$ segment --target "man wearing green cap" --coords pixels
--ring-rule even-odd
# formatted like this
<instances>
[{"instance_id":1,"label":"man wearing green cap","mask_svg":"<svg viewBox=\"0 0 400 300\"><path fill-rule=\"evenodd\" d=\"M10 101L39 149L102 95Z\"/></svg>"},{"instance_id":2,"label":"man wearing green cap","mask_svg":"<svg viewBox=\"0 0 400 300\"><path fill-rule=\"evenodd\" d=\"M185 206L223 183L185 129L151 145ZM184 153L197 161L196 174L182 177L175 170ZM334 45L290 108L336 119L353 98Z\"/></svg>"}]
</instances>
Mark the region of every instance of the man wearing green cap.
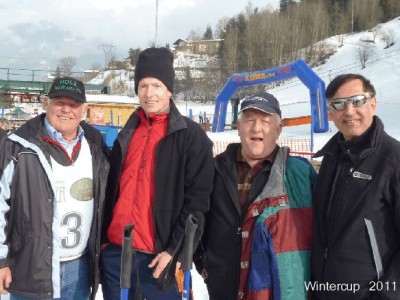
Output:
<instances>
[{"instance_id":1,"label":"man wearing green cap","mask_svg":"<svg viewBox=\"0 0 400 300\"><path fill-rule=\"evenodd\" d=\"M84 83L73 78L55 78L43 105L46 112L28 121L15 132L3 140L0 152L0 294L10 292L10 299L94 299L99 282L99 273L98 268L100 220L102 210L108 167L107 155L108 151L99 132L82 121L87 111Z\"/></svg>"}]
</instances>

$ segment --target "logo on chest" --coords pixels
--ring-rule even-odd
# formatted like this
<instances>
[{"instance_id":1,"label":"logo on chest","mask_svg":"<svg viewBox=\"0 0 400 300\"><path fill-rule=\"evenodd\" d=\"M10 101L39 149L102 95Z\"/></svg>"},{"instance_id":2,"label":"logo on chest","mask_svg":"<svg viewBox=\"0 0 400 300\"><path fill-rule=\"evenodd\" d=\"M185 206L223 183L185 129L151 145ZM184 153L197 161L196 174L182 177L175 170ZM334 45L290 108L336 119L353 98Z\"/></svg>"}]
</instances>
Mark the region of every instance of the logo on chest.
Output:
<instances>
[{"instance_id":1,"label":"logo on chest","mask_svg":"<svg viewBox=\"0 0 400 300\"><path fill-rule=\"evenodd\" d=\"M355 171L352 176L355 178L357 178L365 180L371 180L372 178L372 176L367 174L362 173L357 171Z\"/></svg>"}]
</instances>

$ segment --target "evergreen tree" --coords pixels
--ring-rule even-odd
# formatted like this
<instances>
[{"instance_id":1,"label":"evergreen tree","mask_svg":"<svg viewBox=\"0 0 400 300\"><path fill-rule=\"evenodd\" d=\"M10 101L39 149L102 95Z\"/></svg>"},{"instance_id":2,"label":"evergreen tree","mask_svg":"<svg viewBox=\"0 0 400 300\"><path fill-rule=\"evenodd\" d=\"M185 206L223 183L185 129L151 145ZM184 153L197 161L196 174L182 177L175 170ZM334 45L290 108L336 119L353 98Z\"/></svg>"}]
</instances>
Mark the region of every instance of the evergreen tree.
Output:
<instances>
[{"instance_id":1,"label":"evergreen tree","mask_svg":"<svg viewBox=\"0 0 400 300\"><path fill-rule=\"evenodd\" d=\"M290 8L289 7L296 4L296 1L292 0L280 0L280 12L283 13L288 12L286 11Z\"/></svg>"},{"instance_id":2,"label":"evergreen tree","mask_svg":"<svg viewBox=\"0 0 400 300\"><path fill-rule=\"evenodd\" d=\"M336 6L340 7L340 9L344 11L345 10L351 6L351 1L355 1L353 0L325 0L327 5L328 9L331 9L335 7Z\"/></svg>"},{"instance_id":3,"label":"evergreen tree","mask_svg":"<svg viewBox=\"0 0 400 300\"><path fill-rule=\"evenodd\" d=\"M248 22L244 14L239 14L237 21L238 37L237 51L238 55L237 60L238 71L241 72L247 72L248 70L247 49L248 46L247 41L247 24Z\"/></svg>"},{"instance_id":4,"label":"evergreen tree","mask_svg":"<svg viewBox=\"0 0 400 300\"><path fill-rule=\"evenodd\" d=\"M130 48L128 51L128 56L130 60L131 65L134 66L136 65L139 55L142 50L139 48Z\"/></svg>"},{"instance_id":5,"label":"evergreen tree","mask_svg":"<svg viewBox=\"0 0 400 300\"><path fill-rule=\"evenodd\" d=\"M227 76L231 75L233 73L242 72L246 70L247 66L246 47L246 33L247 21L244 14L240 14L235 18L230 18L221 34L221 38L223 39L220 50L221 68L223 69L223 73Z\"/></svg>"},{"instance_id":6,"label":"evergreen tree","mask_svg":"<svg viewBox=\"0 0 400 300\"><path fill-rule=\"evenodd\" d=\"M57 77L61 77L62 73L61 75L61 71L60 66L56 66L58 67L56 68L54 76Z\"/></svg>"},{"instance_id":7,"label":"evergreen tree","mask_svg":"<svg viewBox=\"0 0 400 300\"><path fill-rule=\"evenodd\" d=\"M386 22L394 18L400 14L400 5L399 0L380 0L379 5L380 6L383 13L381 22Z\"/></svg>"},{"instance_id":8,"label":"evergreen tree","mask_svg":"<svg viewBox=\"0 0 400 300\"><path fill-rule=\"evenodd\" d=\"M206 30L204 34L202 39L205 40L212 40L213 38L213 33L210 25L208 25Z\"/></svg>"}]
</instances>

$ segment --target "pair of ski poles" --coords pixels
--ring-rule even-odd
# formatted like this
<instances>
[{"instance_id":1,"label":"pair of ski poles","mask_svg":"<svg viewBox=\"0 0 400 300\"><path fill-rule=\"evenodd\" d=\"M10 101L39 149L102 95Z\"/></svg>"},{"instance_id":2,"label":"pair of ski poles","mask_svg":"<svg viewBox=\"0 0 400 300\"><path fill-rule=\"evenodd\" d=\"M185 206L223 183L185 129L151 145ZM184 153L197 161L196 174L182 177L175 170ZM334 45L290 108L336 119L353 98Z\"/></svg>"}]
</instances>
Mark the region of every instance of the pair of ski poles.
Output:
<instances>
[{"instance_id":1,"label":"pair of ski poles","mask_svg":"<svg viewBox=\"0 0 400 300\"><path fill-rule=\"evenodd\" d=\"M197 220L194 216L190 214L187 219L185 227L185 234L183 244L183 253L181 267L184 272L184 280L183 285L182 300L190 300L191 277L192 259L194 245L194 237L198 225ZM129 290L131 286L132 257L133 259L132 239L133 225L129 224L124 229L123 241L122 245L121 266L120 289L121 287L121 300L129 300ZM135 297L141 298L141 293L136 293Z\"/></svg>"}]
</instances>

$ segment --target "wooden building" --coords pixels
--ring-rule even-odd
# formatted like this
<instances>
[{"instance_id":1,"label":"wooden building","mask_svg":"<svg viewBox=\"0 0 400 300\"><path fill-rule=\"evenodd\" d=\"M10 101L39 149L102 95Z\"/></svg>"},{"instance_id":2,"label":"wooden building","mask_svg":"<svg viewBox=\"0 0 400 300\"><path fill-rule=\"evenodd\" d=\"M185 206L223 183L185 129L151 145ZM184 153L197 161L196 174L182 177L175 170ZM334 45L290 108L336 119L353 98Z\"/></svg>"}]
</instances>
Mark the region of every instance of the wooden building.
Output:
<instances>
[{"instance_id":1,"label":"wooden building","mask_svg":"<svg viewBox=\"0 0 400 300\"><path fill-rule=\"evenodd\" d=\"M90 95L86 94L88 105L87 120L89 124L96 125L105 125L124 126L126 122L134 110L139 106L139 102L138 97L134 98L126 96L110 95Z\"/></svg>"}]
</instances>

